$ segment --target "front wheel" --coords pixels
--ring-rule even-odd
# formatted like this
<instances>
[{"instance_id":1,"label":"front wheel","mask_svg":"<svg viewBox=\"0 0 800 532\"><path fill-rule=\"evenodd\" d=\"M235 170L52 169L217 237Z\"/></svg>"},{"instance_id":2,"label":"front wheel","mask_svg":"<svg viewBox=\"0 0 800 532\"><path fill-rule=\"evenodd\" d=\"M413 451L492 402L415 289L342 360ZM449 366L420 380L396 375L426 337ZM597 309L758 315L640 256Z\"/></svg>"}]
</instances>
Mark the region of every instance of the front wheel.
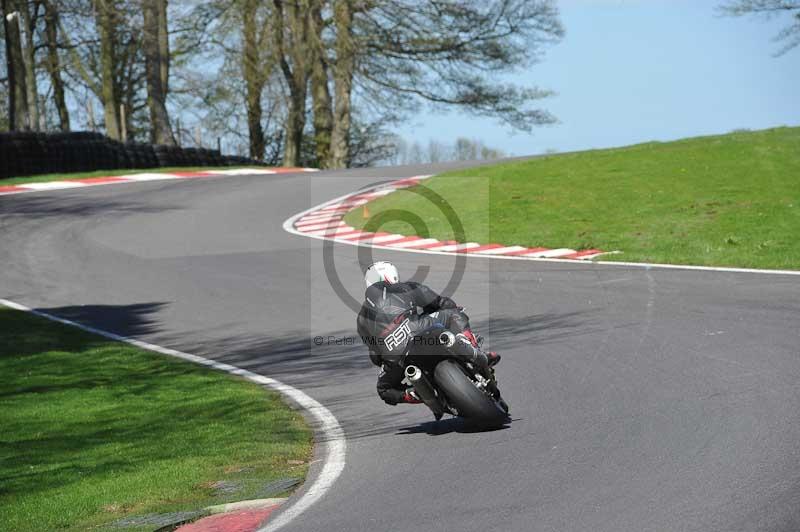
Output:
<instances>
[{"instance_id":1,"label":"front wheel","mask_svg":"<svg viewBox=\"0 0 800 532\"><path fill-rule=\"evenodd\" d=\"M479 389L469 377L463 367L455 361L447 359L439 363L434 370L434 378L437 385L444 394L448 403L456 409L461 417L476 421L488 426L497 426L507 422L508 416L495 400Z\"/></svg>"}]
</instances>

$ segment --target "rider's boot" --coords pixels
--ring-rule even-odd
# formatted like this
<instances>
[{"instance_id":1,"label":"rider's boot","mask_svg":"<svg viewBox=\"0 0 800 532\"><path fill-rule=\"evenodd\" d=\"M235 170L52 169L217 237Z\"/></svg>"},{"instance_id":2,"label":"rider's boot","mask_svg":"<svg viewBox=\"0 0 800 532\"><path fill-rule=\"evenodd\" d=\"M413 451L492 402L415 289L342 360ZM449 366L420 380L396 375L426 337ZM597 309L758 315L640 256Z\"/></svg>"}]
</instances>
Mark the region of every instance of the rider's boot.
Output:
<instances>
[{"instance_id":1,"label":"rider's boot","mask_svg":"<svg viewBox=\"0 0 800 532\"><path fill-rule=\"evenodd\" d=\"M402 400L403 403L410 404L419 404L423 402L421 400L413 389L407 389L404 393Z\"/></svg>"},{"instance_id":2,"label":"rider's boot","mask_svg":"<svg viewBox=\"0 0 800 532\"><path fill-rule=\"evenodd\" d=\"M473 347L480 347L480 343L478 339L473 333L470 328L465 328L462 334L468 339Z\"/></svg>"},{"instance_id":3,"label":"rider's boot","mask_svg":"<svg viewBox=\"0 0 800 532\"><path fill-rule=\"evenodd\" d=\"M482 350L481 346L483 338L480 336L475 336L471 329L467 328L462 333L469 341L471 345L485 355L487 359L486 365L491 368L495 366L501 360L501 356L495 352L492 351L488 352Z\"/></svg>"},{"instance_id":4,"label":"rider's boot","mask_svg":"<svg viewBox=\"0 0 800 532\"><path fill-rule=\"evenodd\" d=\"M447 347L450 352L462 359L466 361L484 368L489 367L489 356L480 349L474 346L467 335L461 333L454 335L447 333L453 338L449 338Z\"/></svg>"}]
</instances>

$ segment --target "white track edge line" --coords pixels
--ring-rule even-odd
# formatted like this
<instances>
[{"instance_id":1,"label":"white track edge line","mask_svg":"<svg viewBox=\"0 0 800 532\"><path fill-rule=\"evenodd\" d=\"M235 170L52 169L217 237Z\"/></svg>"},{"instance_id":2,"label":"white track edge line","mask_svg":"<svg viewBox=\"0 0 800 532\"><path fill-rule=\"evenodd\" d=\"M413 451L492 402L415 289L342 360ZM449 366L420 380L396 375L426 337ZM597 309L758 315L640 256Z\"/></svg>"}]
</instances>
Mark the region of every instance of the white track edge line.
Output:
<instances>
[{"instance_id":1,"label":"white track edge line","mask_svg":"<svg viewBox=\"0 0 800 532\"><path fill-rule=\"evenodd\" d=\"M574 259L542 258L471 253L444 252L393 247L378 244L374 245L366 241L346 241L328 237L314 235L300 232L294 229L293 224L296 220L307 214L320 209L335 202L343 200L351 195L369 192L370 188L364 190L342 195L338 197L305 210L288 218L283 224L283 229L290 234L321 240L330 240L342 244L356 246L369 247L399 252L457 256L495 260L515 260L539 262L564 263L587 266L592 265L621 266L648 269L667 269L718 272L800 276L800 271L725 267L719 267L654 263L646 263L615 261L602 261ZM408 178L395 178L399 180Z\"/></svg>"},{"instance_id":2,"label":"white track edge line","mask_svg":"<svg viewBox=\"0 0 800 532\"><path fill-rule=\"evenodd\" d=\"M324 436L319 443L325 446L322 469L316 476L311 484L297 500L293 502L274 518L256 532L272 532L286 525L321 498L329 490L340 475L345 466L346 440L343 429L334 415L323 405L302 391L275 379L268 377L228 364L123 336L35 310L19 303L0 298L0 304L13 309L25 312L114 340L126 343L136 347L181 359L239 376L247 380L276 391L307 412L318 425L314 430Z\"/></svg>"}]
</instances>

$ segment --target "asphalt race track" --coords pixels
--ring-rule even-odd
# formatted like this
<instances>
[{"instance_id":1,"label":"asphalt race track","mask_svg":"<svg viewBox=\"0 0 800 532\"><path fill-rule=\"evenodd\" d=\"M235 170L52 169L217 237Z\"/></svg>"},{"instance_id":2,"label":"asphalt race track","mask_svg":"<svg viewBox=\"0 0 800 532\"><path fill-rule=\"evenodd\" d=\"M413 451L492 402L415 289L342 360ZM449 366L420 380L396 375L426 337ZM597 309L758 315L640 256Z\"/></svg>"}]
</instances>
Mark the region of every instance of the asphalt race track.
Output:
<instances>
[{"instance_id":1,"label":"asphalt race track","mask_svg":"<svg viewBox=\"0 0 800 532\"><path fill-rule=\"evenodd\" d=\"M296 386L329 407L348 434L347 466L331 492L286 528L303 531L748 531L790 532L800 530L800 277L794 276L468 258L454 299L467 308L475 327L504 358L497 371L515 422L505 430L475 434L454 420L435 424L425 407L383 405L374 392L377 373L355 335L355 313L334 290L325 272L323 241L287 234L281 226L288 217L369 183L441 170L443 165L345 172L138 183L0 197L0 297L103 329L237 365ZM457 266L453 257L375 250L373 256L394 261L407 276L427 265L426 283L441 291ZM364 294L358 251L366 261L369 249L330 243L328 268L356 300ZM337 345L313 345L316 336L346 338Z\"/></svg>"}]
</instances>

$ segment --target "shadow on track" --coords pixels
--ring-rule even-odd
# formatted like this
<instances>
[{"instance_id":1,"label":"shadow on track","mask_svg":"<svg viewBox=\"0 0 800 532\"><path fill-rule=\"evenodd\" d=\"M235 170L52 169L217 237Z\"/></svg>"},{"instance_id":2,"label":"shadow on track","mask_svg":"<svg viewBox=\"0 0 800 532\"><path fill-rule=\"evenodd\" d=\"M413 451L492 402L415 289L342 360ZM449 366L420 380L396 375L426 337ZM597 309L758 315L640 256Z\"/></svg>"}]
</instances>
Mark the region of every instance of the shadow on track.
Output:
<instances>
[{"instance_id":1,"label":"shadow on track","mask_svg":"<svg viewBox=\"0 0 800 532\"><path fill-rule=\"evenodd\" d=\"M68 216L76 218L87 218L100 215L136 213L153 214L182 209L176 205L156 205L151 202L128 199L113 199L105 198L101 200L83 196L75 197L62 194L55 196L22 194L26 197L14 197L13 201L3 201L0 197L0 213L4 216L22 216L36 219Z\"/></svg>"},{"instance_id":2,"label":"shadow on track","mask_svg":"<svg viewBox=\"0 0 800 532\"><path fill-rule=\"evenodd\" d=\"M88 305L42 308L34 309L40 312L52 315L105 331L128 337L136 337L158 333L160 330L156 314L167 306L168 302L149 302L126 305Z\"/></svg>"},{"instance_id":3,"label":"shadow on track","mask_svg":"<svg viewBox=\"0 0 800 532\"><path fill-rule=\"evenodd\" d=\"M151 302L128 305L93 305L50 308L38 310L120 335L143 339L156 344L227 363L282 381L305 390L335 411L350 440L380 437L385 435L426 433L435 434L481 432L457 418L441 421L437 424L431 420L418 424L420 411L399 407L387 407L376 395L377 368L368 360L367 350L353 330L311 331L307 328L285 331L280 335L236 333L235 324L221 325L216 328L167 334L159 315L167 310L167 302ZM503 317L476 324L476 329L487 334L489 347L499 351L526 344L565 341L575 334L582 334L591 324L586 312L572 312L563 314L541 314L509 318ZM315 345L313 338L320 335L354 339L348 345Z\"/></svg>"},{"instance_id":4,"label":"shadow on track","mask_svg":"<svg viewBox=\"0 0 800 532\"><path fill-rule=\"evenodd\" d=\"M490 428L486 428L462 418L452 417L438 421L433 420L421 423L417 425L400 428L395 434L400 435L427 434L433 436L455 433L471 433L494 432L509 429L511 424L506 424L500 427ZM522 418L513 418L510 422L518 421Z\"/></svg>"},{"instance_id":5,"label":"shadow on track","mask_svg":"<svg viewBox=\"0 0 800 532\"><path fill-rule=\"evenodd\" d=\"M306 387L329 385L332 374L340 379L372 372L375 368L367 357L368 351L355 332L355 328L331 331L310 331L306 328L287 331L279 336L255 335L235 335L192 343L190 339L225 333L225 326L217 330L199 331L173 338L164 338L170 344L180 344L185 351L223 361L237 366L277 377L288 375L293 377L292 381ZM537 345L564 340L592 329L587 323L589 311L560 314L549 313L510 318L498 318L485 323L476 323L476 330L488 336L486 348L502 350L533 342ZM314 345L314 337L346 338L352 341L345 345Z\"/></svg>"},{"instance_id":6,"label":"shadow on track","mask_svg":"<svg viewBox=\"0 0 800 532\"><path fill-rule=\"evenodd\" d=\"M148 302L125 305L89 305L41 308L37 310L86 325L125 336L134 337L227 363L276 378L291 376L292 383L311 388L328 385L333 375L340 380L372 373L375 369L367 357L367 350L354 330L314 331L299 329L285 331L280 336L263 334L234 334L228 326L174 334L164 334L159 314L167 310L168 302ZM538 314L521 317L493 319L485 323L477 323L476 329L488 336L487 347L500 351L535 341L536 345L560 341L587 330L585 311L561 314ZM315 345L313 339L320 336L349 339L346 344ZM346 402L348 398L342 397L339 401Z\"/></svg>"}]
</instances>

